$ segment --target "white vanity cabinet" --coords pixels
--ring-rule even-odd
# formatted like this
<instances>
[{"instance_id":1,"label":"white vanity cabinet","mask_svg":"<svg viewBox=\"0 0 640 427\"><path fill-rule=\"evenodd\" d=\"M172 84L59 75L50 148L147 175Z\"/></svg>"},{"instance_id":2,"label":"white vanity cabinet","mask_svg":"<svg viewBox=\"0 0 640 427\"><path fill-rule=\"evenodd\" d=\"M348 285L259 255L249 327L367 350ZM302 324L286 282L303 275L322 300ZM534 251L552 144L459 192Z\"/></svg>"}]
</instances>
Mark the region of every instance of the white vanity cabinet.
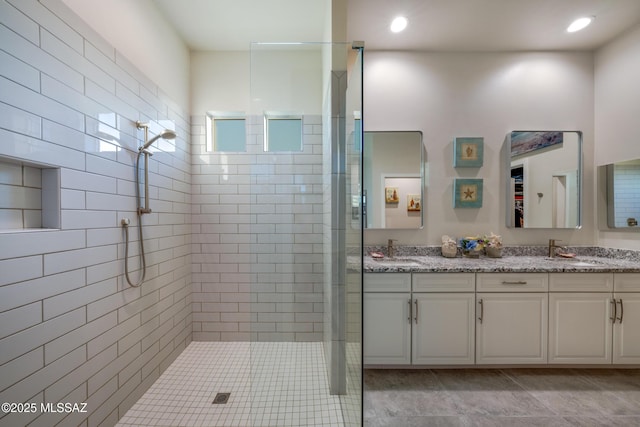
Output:
<instances>
[{"instance_id":1,"label":"white vanity cabinet","mask_svg":"<svg viewBox=\"0 0 640 427\"><path fill-rule=\"evenodd\" d=\"M618 364L636 364L640 363L640 274L636 273L616 273L614 276L614 293L613 297L615 301L613 328L613 363Z\"/></svg>"},{"instance_id":2,"label":"white vanity cabinet","mask_svg":"<svg viewBox=\"0 0 640 427\"><path fill-rule=\"evenodd\" d=\"M475 273L366 273L364 277L364 325L363 329L364 363L373 365L382 364L405 365L474 364L474 307Z\"/></svg>"},{"instance_id":3,"label":"white vanity cabinet","mask_svg":"<svg viewBox=\"0 0 640 427\"><path fill-rule=\"evenodd\" d=\"M413 314L412 337L412 363L426 365L448 364L474 364L474 336L475 322L474 317L475 273L414 273L412 281Z\"/></svg>"},{"instance_id":4,"label":"white vanity cabinet","mask_svg":"<svg viewBox=\"0 0 640 427\"><path fill-rule=\"evenodd\" d=\"M412 320L411 279L411 273L364 273L363 312L363 348L365 364L385 364L402 365L411 363L411 324Z\"/></svg>"},{"instance_id":5,"label":"white vanity cabinet","mask_svg":"<svg viewBox=\"0 0 640 427\"><path fill-rule=\"evenodd\" d=\"M363 329L364 363L371 365L478 365L501 364L507 365L528 364L615 364L640 365L640 273L564 273L417 273L364 273L364 324Z\"/></svg>"},{"instance_id":6,"label":"white vanity cabinet","mask_svg":"<svg viewBox=\"0 0 640 427\"><path fill-rule=\"evenodd\" d=\"M476 279L476 364L543 364L547 362L548 275L544 273L478 273Z\"/></svg>"},{"instance_id":7,"label":"white vanity cabinet","mask_svg":"<svg viewBox=\"0 0 640 427\"><path fill-rule=\"evenodd\" d=\"M549 363L566 364L610 364L612 360L612 343L615 303L613 299L613 273L550 273L549 318Z\"/></svg>"}]
</instances>

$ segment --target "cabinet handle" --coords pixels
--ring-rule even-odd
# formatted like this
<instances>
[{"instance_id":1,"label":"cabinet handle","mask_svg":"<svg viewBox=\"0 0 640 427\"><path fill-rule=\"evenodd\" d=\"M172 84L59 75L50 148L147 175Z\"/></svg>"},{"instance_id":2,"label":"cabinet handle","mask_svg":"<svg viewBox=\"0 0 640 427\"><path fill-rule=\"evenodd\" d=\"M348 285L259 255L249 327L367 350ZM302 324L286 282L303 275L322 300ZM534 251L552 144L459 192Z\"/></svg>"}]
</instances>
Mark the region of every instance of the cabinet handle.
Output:
<instances>
[{"instance_id":1,"label":"cabinet handle","mask_svg":"<svg viewBox=\"0 0 640 427\"><path fill-rule=\"evenodd\" d=\"M615 299L613 299L609 301L612 304L613 308L613 314L610 318L615 325L617 314L617 300Z\"/></svg>"},{"instance_id":2,"label":"cabinet handle","mask_svg":"<svg viewBox=\"0 0 640 427\"><path fill-rule=\"evenodd\" d=\"M481 299L479 299L478 303L480 306L480 317L479 315L478 319L482 325L483 319L483 313L484 309L483 304L483 300Z\"/></svg>"},{"instance_id":3,"label":"cabinet handle","mask_svg":"<svg viewBox=\"0 0 640 427\"><path fill-rule=\"evenodd\" d=\"M621 299L619 300L620 306L620 317L616 319L619 320L619 323L622 324L623 318L623 300Z\"/></svg>"},{"instance_id":4,"label":"cabinet handle","mask_svg":"<svg viewBox=\"0 0 640 427\"><path fill-rule=\"evenodd\" d=\"M412 317L412 302L411 300L412 299L408 300L408 314L409 312L408 318L408 322L411 323Z\"/></svg>"},{"instance_id":5,"label":"cabinet handle","mask_svg":"<svg viewBox=\"0 0 640 427\"><path fill-rule=\"evenodd\" d=\"M418 322L418 301L416 298L415 303L415 318L414 318L416 325Z\"/></svg>"},{"instance_id":6,"label":"cabinet handle","mask_svg":"<svg viewBox=\"0 0 640 427\"><path fill-rule=\"evenodd\" d=\"M505 285L526 285L527 283L527 281L502 281L502 284Z\"/></svg>"}]
</instances>

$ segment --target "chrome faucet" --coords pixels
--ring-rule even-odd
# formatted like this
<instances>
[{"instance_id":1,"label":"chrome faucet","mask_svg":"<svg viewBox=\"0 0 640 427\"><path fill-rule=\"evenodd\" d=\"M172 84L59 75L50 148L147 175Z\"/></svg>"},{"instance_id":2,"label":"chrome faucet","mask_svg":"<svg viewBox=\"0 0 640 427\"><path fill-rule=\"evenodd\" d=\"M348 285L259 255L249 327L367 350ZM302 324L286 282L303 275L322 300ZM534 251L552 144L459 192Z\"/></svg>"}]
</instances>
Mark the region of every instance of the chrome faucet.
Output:
<instances>
[{"instance_id":1,"label":"chrome faucet","mask_svg":"<svg viewBox=\"0 0 640 427\"><path fill-rule=\"evenodd\" d=\"M562 248L561 246L557 246L556 243L557 242L562 240L550 239L549 238L548 249L548 257L550 258L554 258L556 254L555 250L558 249Z\"/></svg>"},{"instance_id":2,"label":"chrome faucet","mask_svg":"<svg viewBox=\"0 0 640 427\"><path fill-rule=\"evenodd\" d=\"M395 249L393 245L393 242L397 240L394 239L388 239L387 252L387 256L390 258L394 258L395 254L394 255Z\"/></svg>"}]
</instances>

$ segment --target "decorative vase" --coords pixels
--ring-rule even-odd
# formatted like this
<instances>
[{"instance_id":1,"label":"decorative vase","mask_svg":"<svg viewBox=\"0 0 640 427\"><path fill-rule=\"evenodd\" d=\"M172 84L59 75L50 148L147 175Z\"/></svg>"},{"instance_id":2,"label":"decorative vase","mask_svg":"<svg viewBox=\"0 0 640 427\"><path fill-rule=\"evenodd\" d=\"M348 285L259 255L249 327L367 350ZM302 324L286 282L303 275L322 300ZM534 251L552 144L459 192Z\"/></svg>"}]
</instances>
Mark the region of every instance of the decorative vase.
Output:
<instances>
[{"instance_id":1,"label":"decorative vase","mask_svg":"<svg viewBox=\"0 0 640 427\"><path fill-rule=\"evenodd\" d=\"M485 247L486 253L489 258L501 258L502 256L502 248L498 247Z\"/></svg>"},{"instance_id":2,"label":"decorative vase","mask_svg":"<svg viewBox=\"0 0 640 427\"><path fill-rule=\"evenodd\" d=\"M476 258L476 259L480 257L480 251L476 250L464 250L463 252L463 256L469 258Z\"/></svg>"},{"instance_id":3,"label":"decorative vase","mask_svg":"<svg viewBox=\"0 0 640 427\"><path fill-rule=\"evenodd\" d=\"M444 257L451 258L455 258L457 255L457 247L455 243L444 243L441 249L443 258Z\"/></svg>"}]
</instances>

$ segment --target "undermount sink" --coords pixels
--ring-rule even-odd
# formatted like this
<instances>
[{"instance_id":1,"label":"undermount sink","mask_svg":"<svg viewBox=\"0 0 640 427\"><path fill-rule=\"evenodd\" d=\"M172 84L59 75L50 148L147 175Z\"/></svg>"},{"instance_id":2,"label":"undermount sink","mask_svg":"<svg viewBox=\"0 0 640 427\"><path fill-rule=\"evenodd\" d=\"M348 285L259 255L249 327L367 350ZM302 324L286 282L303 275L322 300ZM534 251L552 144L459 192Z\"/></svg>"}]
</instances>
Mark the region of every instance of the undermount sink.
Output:
<instances>
[{"instance_id":1,"label":"undermount sink","mask_svg":"<svg viewBox=\"0 0 640 427\"><path fill-rule=\"evenodd\" d=\"M571 265L576 266L586 266L584 267L592 266L596 266L600 264L590 262L580 261L570 261Z\"/></svg>"},{"instance_id":2,"label":"undermount sink","mask_svg":"<svg viewBox=\"0 0 640 427\"><path fill-rule=\"evenodd\" d=\"M419 261L410 258L394 257L396 258L391 258L375 259L376 262L383 264L387 264L399 267L418 267L422 265Z\"/></svg>"},{"instance_id":3,"label":"undermount sink","mask_svg":"<svg viewBox=\"0 0 640 427\"><path fill-rule=\"evenodd\" d=\"M597 266L601 264L593 261L586 261L575 258L554 257L554 258L547 257L546 259L552 261L566 263L578 267L588 267Z\"/></svg>"}]
</instances>

